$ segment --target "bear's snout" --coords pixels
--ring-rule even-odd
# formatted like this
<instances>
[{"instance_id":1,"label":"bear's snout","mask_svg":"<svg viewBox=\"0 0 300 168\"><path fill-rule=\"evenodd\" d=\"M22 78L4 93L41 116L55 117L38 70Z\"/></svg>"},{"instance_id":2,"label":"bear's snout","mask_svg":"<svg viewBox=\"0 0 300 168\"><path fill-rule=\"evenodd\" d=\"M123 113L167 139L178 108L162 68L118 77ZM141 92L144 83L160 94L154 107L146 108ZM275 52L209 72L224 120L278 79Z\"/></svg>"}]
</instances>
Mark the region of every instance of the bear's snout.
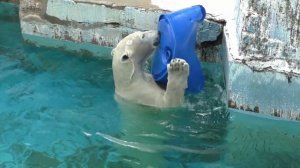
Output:
<instances>
[{"instance_id":1,"label":"bear's snout","mask_svg":"<svg viewBox=\"0 0 300 168\"><path fill-rule=\"evenodd\" d=\"M153 46L157 47L159 45L160 41L160 32L158 32L158 36L157 37L154 41Z\"/></svg>"},{"instance_id":2,"label":"bear's snout","mask_svg":"<svg viewBox=\"0 0 300 168\"><path fill-rule=\"evenodd\" d=\"M159 39L158 38L154 41L153 46L157 47L159 44Z\"/></svg>"}]
</instances>

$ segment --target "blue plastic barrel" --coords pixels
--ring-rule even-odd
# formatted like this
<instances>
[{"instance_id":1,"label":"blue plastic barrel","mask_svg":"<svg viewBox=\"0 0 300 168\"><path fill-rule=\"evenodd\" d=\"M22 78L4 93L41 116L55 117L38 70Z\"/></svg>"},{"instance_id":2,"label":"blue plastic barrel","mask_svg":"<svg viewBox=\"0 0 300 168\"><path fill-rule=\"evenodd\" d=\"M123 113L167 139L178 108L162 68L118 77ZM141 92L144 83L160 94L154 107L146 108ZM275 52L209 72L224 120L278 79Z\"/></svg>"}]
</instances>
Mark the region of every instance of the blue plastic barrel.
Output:
<instances>
[{"instance_id":1,"label":"blue plastic barrel","mask_svg":"<svg viewBox=\"0 0 300 168\"><path fill-rule=\"evenodd\" d=\"M196 93L200 92L204 86L204 78L201 66L200 61L197 56L195 48L196 44L196 33L199 23L203 21L206 14L205 9L202 5L198 5L188 8L184 9L174 12L166 14L162 14L159 19L158 28L159 33L160 31L160 44L154 55L152 63L152 74L155 80L156 81L163 84L167 84L167 65L172 59L177 58L185 59L190 66L190 71L188 81L188 86L187 91L191 92Z\"/></svg>"}]
</instances>

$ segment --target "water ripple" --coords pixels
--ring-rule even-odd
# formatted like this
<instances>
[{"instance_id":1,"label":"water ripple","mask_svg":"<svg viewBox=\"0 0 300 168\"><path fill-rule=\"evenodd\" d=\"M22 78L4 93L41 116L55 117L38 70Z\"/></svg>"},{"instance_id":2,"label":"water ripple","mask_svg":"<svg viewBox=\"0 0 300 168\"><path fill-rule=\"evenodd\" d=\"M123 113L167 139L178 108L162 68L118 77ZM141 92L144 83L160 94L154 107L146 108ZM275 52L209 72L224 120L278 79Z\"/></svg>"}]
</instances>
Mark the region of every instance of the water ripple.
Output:
<instances>
[{"instance_id":1,"label":"water ripple","mask_svg":"<svg viewBox=\"0 0 300 168\"><path fill-rule=\"evenodd\" d=\"M165 151L174 151L186 153L199 154L218 154L222 152L222 150L217 148L212 148L206 147L206 149L191 149L177 146L171 145L166 145L158 144L160 145L154 144L148 144L136 142L132 142L119 139L103 133L99 132L98 132L95 134L109 141L119 145L135 149L145 152L153 153L157 153Z\"/></svg>"}]
</instances>

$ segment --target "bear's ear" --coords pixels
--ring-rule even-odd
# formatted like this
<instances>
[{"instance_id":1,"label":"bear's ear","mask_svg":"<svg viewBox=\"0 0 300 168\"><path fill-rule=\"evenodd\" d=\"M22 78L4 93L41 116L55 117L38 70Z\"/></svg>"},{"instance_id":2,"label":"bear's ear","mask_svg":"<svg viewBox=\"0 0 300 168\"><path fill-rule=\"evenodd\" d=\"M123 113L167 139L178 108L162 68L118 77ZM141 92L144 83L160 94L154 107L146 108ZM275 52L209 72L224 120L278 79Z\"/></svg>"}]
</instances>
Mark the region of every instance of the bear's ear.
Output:
<instances>
[{"instance_id":1,"label":"bear's ear","mask_svg":"<svg viewBox=\"0 0 300 168\"><path fill-rule=\"evenodd\" d=\"M115 49L112 49L111 54L111 56L114 56L115 52Z\"/></svg>"},{"instance_id":2,"label":"bear's ear","mask_svg":"<svg viewBox=\"0 0 300 168\"><path fill-rule=\"evenodd\" d=\"M121 61L123 63L127 63L129 61L129 57L128 54L124 54L123 56L122 54Z\"/></svg>"}]
</instances>

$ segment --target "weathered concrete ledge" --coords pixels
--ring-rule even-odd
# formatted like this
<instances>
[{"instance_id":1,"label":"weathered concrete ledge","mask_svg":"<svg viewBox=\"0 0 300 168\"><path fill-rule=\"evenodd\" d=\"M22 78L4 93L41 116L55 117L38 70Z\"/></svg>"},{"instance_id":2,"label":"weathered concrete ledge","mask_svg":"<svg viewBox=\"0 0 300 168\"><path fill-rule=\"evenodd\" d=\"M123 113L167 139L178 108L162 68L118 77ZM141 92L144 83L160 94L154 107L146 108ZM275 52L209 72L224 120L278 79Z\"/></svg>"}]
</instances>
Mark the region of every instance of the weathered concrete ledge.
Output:
<instances>
[{"instance_id":1,"label":"weathered concrete ledge","mask_svg":"<svg viewBox=\"0 0 300 168\"><path fill-rule=\"evenodd\" d=\"M29 0L20 2L20 13L21 27L25 40L36 43L40 45L47 43L36 41L36 36L51 39L70 41L77 43L85 43L92 44L103 47L114 47L122 38L135 31L151 30L156 29L159 16L166 11L160 9L152 5L148 1L139 2L129 1L131 6L125 5L125 3L111 0L102 1L88 0L53 0L49 1L45 0ZM198 36L198 44L199 52L202 52L202 58L208 60L220 60L219 55L219 48L222 43L216 43L222 35L223 25L212 21L207 20L200 26ZM97 51L96 55L103 56L103 53ZM203 43L207 44L211 43L213 45L200 45ZM202 49L204 48L209 48L206 50Z\"/></svg>"}]
</instances>

